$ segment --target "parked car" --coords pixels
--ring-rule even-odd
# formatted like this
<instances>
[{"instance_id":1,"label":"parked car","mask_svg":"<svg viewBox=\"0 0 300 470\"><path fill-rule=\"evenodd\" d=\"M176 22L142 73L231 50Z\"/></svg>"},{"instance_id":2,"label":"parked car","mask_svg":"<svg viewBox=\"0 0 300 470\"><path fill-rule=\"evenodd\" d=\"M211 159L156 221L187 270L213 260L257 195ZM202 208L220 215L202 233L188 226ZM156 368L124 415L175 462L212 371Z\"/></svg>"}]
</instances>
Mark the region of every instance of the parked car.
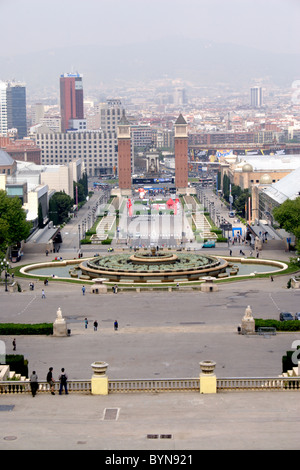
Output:
<instances>
[{"instance_id":1,"label":"parked car","mask_svg":"<svg viewBox=\"0 0 300 470\"><path fill-rule=\"evenodd\" d=\"M294 320L293 315L291 313L287 312L281 312L279 317L280 321L287 321Z\"/></svg>"},{"instance_id":2,"label":"parked car","mask_svg":"<svg viewBox=\"0 0 300 470\"><path fill-rule=\"evenodd\" d=\"M295 315L295 320L300 320L300 312L297 312Z\"/></svg>"},{"instance_id":3,"label":"parked car","mask_svg":"<svg viewBox=\"0 0 300 470\"><path fill-rule=\"evenodd\" d=\"M204 245L201 247L206 248L214 248L215 246L215 242L213 241L208 241L202 244Z\"/></svg>"}]
</instances>

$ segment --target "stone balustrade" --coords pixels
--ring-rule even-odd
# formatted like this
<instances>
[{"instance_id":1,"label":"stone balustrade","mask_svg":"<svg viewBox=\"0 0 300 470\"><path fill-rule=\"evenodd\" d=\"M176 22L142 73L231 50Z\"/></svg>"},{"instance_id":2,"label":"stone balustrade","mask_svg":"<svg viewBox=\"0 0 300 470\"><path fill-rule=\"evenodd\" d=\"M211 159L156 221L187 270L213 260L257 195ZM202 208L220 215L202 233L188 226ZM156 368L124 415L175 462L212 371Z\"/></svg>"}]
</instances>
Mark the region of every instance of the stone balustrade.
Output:
<instances>
[{"instance_id":1,"label":"stone balustrade","mask_svg":"<svg viewBox=\"0 0 300 470\"><path fill-rule=\"evenodd\" d=\"M204 360L199 363L201 372L198 378L176 378L154 379L109 379L107 372L109 364L103 361L96 361L91 364L93 374L90 380L68 380L68 389L69 393L77 393L97 395L105 395L113 393L175 392L197 392L203 394L209 394L230 391L279 391L300 390L300 375L297 374L300 369L300 361L294 371L294 375L288 375L284 374L276 377L246 377L224 378L217 378L215 374L216 362L209 360ZM7 380L7 376L3 376L2 380L0 380L0 394L22 394L31 393L30 383L29 379L23 378L23 380ZM50 393L49 384L45 381L39 381L38 393ZM59 381L54 383L54 391L59 391Z\"/></svg>"},{"instance_id":2,"label":"stone balustrade","mask_svg":"<svg viewBox=\"0 0 300 470\"><path fill-rule=\"evenodd\" d=\"M201 391L201 378L149 379L130 379L112 380L108 379L108 394L117 393L177 392L216 393L226 392L261 391L291 391L300 390L300 376L295 377L249 377L227 378L216 378L216 390ZM29 381L17 381L4 381L0 382L0 394L23 394L31 393ZM92 394L92 379L88 380L68 380L68 387L69 393ZM46 381L40 381L38 393L50 393L49 386ZM59 382L56 382L54 388L57 393L59 389Z\"/></svg>"}]
</instances>

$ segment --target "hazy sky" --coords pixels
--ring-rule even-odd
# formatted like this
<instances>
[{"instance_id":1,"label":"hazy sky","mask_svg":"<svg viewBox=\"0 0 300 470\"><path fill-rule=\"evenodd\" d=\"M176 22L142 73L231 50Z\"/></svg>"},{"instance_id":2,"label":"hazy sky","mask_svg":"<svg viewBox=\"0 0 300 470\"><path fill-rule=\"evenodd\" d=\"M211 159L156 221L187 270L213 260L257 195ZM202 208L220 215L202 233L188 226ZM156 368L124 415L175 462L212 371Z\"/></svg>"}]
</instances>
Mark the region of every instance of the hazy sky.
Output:
<instances>
[{"instance_id":1,"label":"hazy sky","mask_svg":"<svg viewBox=\"0 0 300 470\"><path fill-rule=\"evenodd\" d=\"M72 45L111 45L140 42L166 37L179 36L190 38L201 38L214 42L224 42L251 46L265 50L296 53L300 53L300 0L0 0L0 10L1 26L0 30L1 56L7 56L27 52L46 50Z\"/></svg>"}]
</instances>

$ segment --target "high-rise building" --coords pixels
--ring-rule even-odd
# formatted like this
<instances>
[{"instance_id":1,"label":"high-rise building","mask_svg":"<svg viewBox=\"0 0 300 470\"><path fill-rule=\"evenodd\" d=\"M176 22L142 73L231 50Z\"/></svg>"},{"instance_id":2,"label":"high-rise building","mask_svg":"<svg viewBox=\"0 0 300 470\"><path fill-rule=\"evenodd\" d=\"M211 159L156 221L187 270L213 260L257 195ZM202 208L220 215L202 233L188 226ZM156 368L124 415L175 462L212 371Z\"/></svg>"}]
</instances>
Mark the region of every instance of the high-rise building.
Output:
<instances>
[{"instance_id":1,"label":"high-rise building","mask_svg":"<svg viewBox=\"0 0 300 470\"><path fill-rule=\"evenodd\" d=\"M61 128L62 132L65 132L73 126L71 125L75 122L78 123L84 121L84 113L83 90L82 75L78 74L67 73L60 76L60 97L61 119Z\"/></svg>"},{"instance_id":2,"label":"high-rise building","mask_svg":"<svg viewBox=\"0 0 300 470\"><path fill-rule=\"evenodd\" d=\"M17 135L18 139L22 139L27 136L27 128L26 105L26 89L25 84L12 82L7 83L7 109L8 125L8 129L17 129Z\"/></svg>"},{"instance_id":3,"label":"high-rise building","mask_svg":"<svg viewBox=\"0 0 300 470\"><path fill-rule=\"evenodd\" d=\"M251 107L253 107L257 108L261 107L263 103L262 88L258 86L254 87L252 87L250 91L250 101Z\"/></svg>"},{"instance_id":4,"label":"high-rise building","mask_svg":"<svg viewBox=\"0 0 300 470\"><path fill-rule=\"evenodd\" d=\"M16 134L19 139L24 138L27 134L26 102L26 88L24 84L15 82L0 82L0 134L5 137L12 128L17 130Z\"/></svg>"}]
</instances>

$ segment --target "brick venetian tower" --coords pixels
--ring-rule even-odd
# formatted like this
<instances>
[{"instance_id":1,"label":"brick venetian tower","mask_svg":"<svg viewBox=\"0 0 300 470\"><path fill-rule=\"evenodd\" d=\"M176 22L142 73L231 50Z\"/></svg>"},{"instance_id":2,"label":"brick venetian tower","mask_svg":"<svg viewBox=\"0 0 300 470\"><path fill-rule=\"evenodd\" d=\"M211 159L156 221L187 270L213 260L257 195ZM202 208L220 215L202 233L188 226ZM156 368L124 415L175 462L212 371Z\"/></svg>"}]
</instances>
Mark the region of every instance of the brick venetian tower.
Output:
<instances>
[{"instance_id":1,"label":"brick venetian tower","mask_svg":"<svg viewBox=\"0 0 300 470\"><path fill-rule=\"evenodd\" d=\"M188 144L187 123L181 113L175 123L175 184L177 192L184 194L187 193L188 183Z\"/></svg>"},{"instance_id":2,"label":"brick venetian tower","mask_svg":"<svg viewBox=\"0 0 300 470\"><path fill-rule=\"evenodd\" d=\"M119 187L123 195L131 195L131 141L130 124L125 115L125 111L123 109L123 114L121 119L118 123L118 165Z\"/></svg>"}]
</instances>

